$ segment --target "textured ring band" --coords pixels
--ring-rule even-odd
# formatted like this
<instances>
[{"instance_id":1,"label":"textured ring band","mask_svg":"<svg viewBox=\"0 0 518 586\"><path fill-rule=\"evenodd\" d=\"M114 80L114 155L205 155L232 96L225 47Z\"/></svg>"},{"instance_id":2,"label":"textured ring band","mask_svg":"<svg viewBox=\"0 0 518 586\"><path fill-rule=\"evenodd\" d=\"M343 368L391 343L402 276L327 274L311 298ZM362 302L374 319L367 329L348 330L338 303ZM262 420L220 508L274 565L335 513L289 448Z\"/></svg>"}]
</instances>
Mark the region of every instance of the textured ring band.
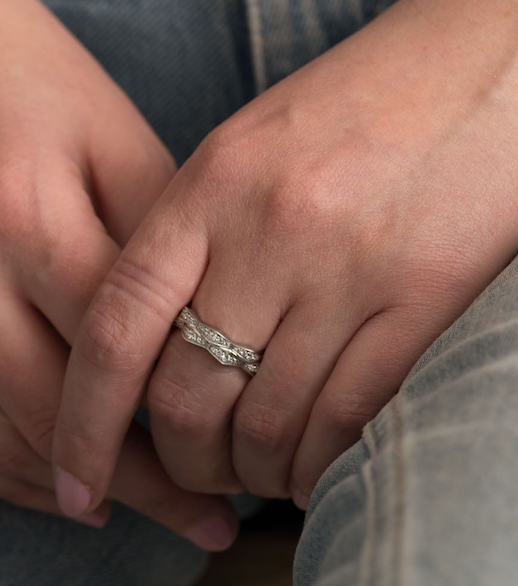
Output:
<instances>
[{"instance_id":1,"label":"textured ring band","mask_svg":"<svg viewBox=\"0 0 518 586\"><path fill-rule=\"evenodd\" d=\"M184 307L179 315L174 321L174 325L181 329L183 338L188 342L206 349L211 355L223 365L236 366L241 368L250 375L254 376L257 372L264 352L259 352L235 344L227 338L220 332L208 326L199 320L190 308Z\"/></svg>"}]
</instances>

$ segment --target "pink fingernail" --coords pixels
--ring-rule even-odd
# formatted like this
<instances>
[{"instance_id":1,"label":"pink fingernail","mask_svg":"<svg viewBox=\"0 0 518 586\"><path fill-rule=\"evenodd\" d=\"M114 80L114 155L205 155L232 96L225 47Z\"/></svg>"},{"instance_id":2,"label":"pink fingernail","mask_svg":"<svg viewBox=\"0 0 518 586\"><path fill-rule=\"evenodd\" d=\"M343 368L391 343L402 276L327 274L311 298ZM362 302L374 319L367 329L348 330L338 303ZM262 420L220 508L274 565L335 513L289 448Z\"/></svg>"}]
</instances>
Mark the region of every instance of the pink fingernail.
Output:
<instances>
[{"instance_id":1,"label":"pink fingernail","mask_svg":"<svg viewBox=\"0 0 518 586\"><path fill-rule=\"evenodd\" d=\"M94 511L94 512L84 515L80 515L79 517L75 517L74 520L92 527L98 528L102 528L106 524L107 520L106 516L98 512Z\"/></svg>"},{"instance_id":2,"label":"pink fingernail","mask_svg":"<svg viewBox=\"0 0 518 586\"><path fill-rule=\"evenodd\" d=\"M293 487L292 492L292 499L297 507L302 510L306 511L308 507L310 499L304 495L295 487Z\"/></svg>"},{"instance_id":3,"label":"pink fingernail","mask_svg":"<svg viewBox=\"0 0 518 586\"><path fill-rule=\"evenodd\" d=\"M233 533L232 529L226 520L221 517L216 517L204 521L191 529L185 533L185 537L200 547L209 551L221 551L226 549L233 543Z\"/></svg>"},{"instance_id":4,"label":"pink fingernail","mask_svg":"<svg viewBox=\"0 0 518 586\"><path fill-rule=\"evenodd\" d=\"M73 518L78 517L84 513L90 504L91 498L91 491L87 486L79 482L74 476L57 466L55 479L56 487L56 494L59 506L65 515Z\"/></svg>"}]
</instances>

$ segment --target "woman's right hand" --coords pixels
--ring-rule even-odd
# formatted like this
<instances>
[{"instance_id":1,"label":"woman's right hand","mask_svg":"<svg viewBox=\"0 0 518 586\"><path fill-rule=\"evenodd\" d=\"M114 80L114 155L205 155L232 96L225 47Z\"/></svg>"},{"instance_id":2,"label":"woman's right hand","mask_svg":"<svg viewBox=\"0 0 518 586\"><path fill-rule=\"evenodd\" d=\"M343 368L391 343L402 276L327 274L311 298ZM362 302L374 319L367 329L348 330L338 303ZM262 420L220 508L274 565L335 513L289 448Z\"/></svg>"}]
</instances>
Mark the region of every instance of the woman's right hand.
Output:
<instances>
[{"instance_id":1,"label":"woman's right hand","mask_svg":"<svg viewBox=\"0 0 518 586\"><path fill-rule=\"evenodd\" d=\"M170 154L128 99L87 52L42 5L34 0L0 0L0 498L22 506L59 514L54 495L50 461L52 437L70 346L91 298L118 257L119 252L177 170ZM175 486L163 471L147 433L134 424L126 438L108 495L155 519L207 549L217 550L229 545L237 531L237 516L224 497L191 494ZM227 536L216 545L205 532L189 533L207 519L224 518L228 526ZM110 507L106 501L85 521L98 525L107 519ZM73 516L85 495L76 492L66 512ZM216 532L225 533L220 521L213 524Z\"/></svg>"}]
</instances>

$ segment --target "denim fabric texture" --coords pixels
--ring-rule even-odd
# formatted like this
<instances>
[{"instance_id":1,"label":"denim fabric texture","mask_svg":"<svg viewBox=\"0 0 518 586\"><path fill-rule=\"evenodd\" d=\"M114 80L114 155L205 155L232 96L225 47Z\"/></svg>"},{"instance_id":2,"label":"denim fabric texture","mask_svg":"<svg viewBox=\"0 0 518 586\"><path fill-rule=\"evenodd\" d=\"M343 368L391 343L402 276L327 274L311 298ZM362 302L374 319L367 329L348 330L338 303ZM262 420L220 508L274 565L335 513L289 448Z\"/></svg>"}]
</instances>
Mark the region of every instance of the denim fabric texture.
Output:
<instances>
[{"instance_id":1,"label":"denim fabric texture","mask_svg":"<svg viewBox=\"0 0 518 586\"><path fill-rule=\"evenodd\" d=\"M518 263L516 259L417 363L397 395L365 429L362 440L336 460L323 475L312 496L294 563L294 586L470 586L518 584L518 482L516 421L518 412ZM99 61L143 113L181 165L213 128L254 97L360 28L391 4L392 0L44 0L46 4ZM180 586L196 584L210 556L175 534L119 504L105 529L99 531L59 518L18 508L0 501L0 586ZM261 500L247 495L233 501L245 517L261 507Z\"/></svg>"},{"instance_id":2,"label":"denim fabric texture","mask_svg":"<svg viewBox=\"0 0 518 586\"><path fill-rule=\"evenodd\" d=\"M396 0L247 0L249 23L256 88L258 94L301 67L361 28Z\"/></svg>"}]
</instances>

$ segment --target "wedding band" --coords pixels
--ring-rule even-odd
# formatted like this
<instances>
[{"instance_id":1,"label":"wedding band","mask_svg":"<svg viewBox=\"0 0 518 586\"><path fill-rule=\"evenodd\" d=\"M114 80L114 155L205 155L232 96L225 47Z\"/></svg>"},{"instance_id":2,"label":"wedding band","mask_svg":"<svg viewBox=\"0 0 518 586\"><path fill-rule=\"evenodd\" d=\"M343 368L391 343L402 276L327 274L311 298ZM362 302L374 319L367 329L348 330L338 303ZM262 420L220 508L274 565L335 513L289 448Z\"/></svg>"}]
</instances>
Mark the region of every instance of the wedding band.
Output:
<instances>
[{"instance_id":1,"label":"wedding band","mask_svg":"<svg viewBox=\"0 0 518 586\"><path fill-rule=\"evenodd\" d=\"M254 376L257 372L264 352L258 352L248 348L237 345L227 338L220 332L201 322L190 308L184 307L179 315L174 321L174 325L181 329L183 338L188 342L206 349L214 358L223 365L236 366L241 368L250 375Z\"/></svg>"}]
</instances>

